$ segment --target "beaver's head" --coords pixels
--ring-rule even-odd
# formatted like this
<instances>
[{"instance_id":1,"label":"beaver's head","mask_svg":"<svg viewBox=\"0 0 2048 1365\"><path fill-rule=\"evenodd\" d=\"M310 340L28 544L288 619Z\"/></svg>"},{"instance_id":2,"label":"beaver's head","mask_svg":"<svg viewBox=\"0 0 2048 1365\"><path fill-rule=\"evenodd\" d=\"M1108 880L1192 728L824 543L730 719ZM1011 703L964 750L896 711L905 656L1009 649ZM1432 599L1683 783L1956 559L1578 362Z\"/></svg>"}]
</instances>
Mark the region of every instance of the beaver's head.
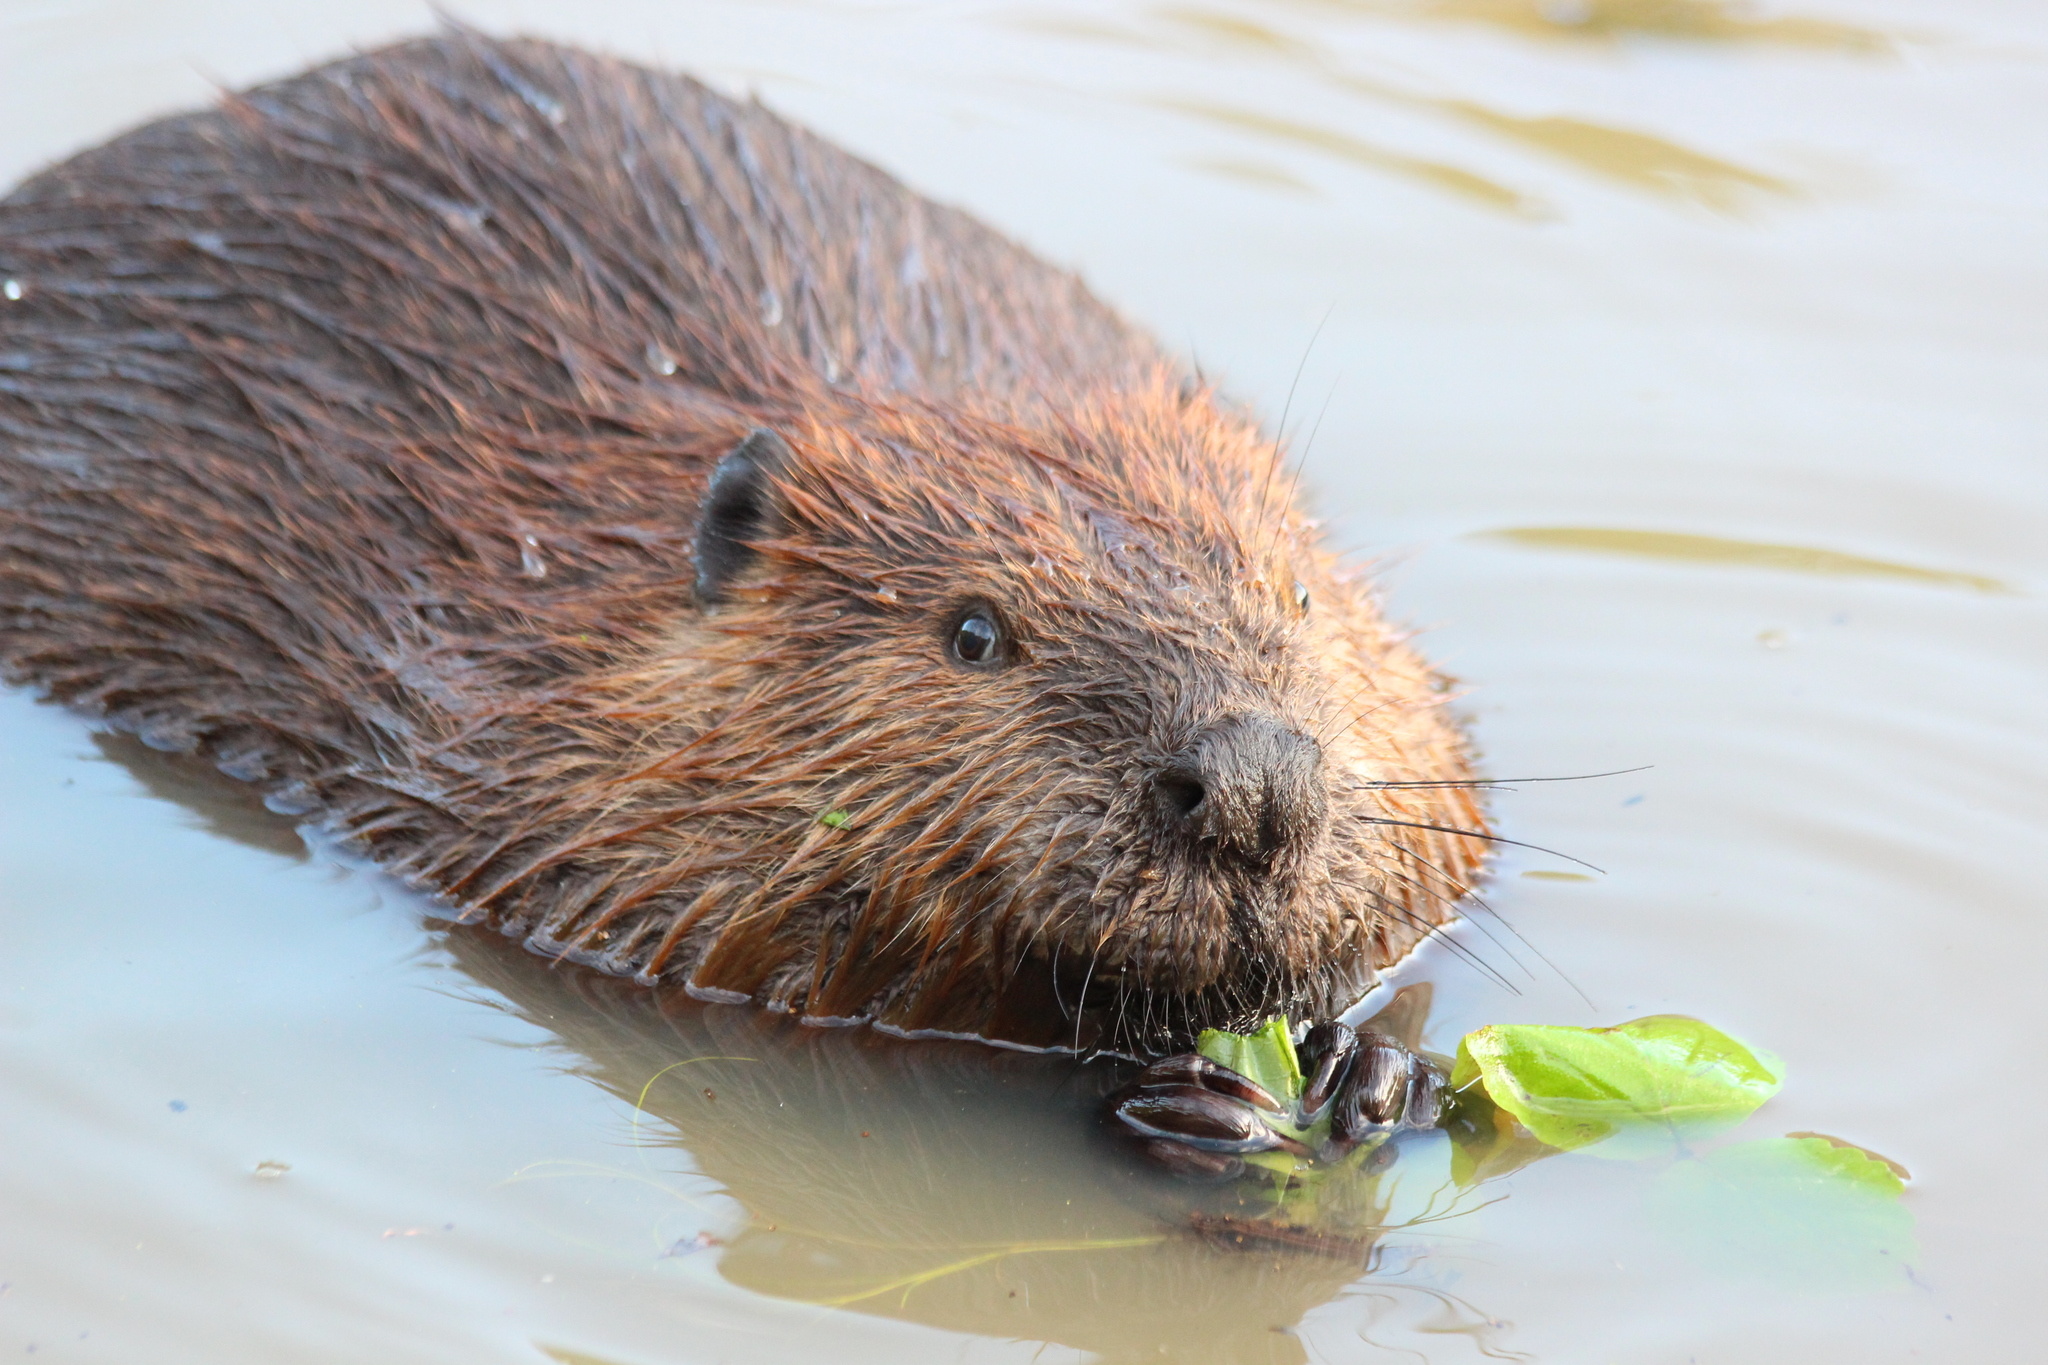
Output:
<instances>
[{"instance_id":1,"label":"beaver's head","mask_svg":"<svg viewBox=\"0 0 2048 1365\"><path fill-rule=\"evenodd\" d=\"M696 532L699 608L656 659L617 680L606 726L634 735L635 759L609 780L609 891L556 938L618 966L823 1017L1048 1044L1159 1047L1202 1027L1332 1012L1446 913L1474 872L1480 843L1442 830L1481 830L1459 737L1444 716L1441 683L1379 616L1359 573L1343 571L1295 509L1291 475L1249 421L1165 380L1147 391L1065 405L1058 419L1027 428L909 407L862 407L748 435L716 467Z\"/></svg>"}]
</instances>

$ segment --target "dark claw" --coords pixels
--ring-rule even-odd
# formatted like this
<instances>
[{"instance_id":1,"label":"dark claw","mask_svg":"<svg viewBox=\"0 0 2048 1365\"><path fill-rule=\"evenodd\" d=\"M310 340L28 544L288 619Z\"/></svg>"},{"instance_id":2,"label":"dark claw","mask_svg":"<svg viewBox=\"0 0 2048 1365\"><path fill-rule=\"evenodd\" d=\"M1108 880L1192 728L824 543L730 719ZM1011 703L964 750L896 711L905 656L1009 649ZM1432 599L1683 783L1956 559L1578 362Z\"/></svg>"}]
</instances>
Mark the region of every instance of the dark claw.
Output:
<instances>
[{"instance_id":1,"label":"dark claw","mask_svg":"<svg viewBox=\"0 0 2048 1365\"><path fill-rule=\"evenodd\" d=\"M1406 1049L1381 1035L1368 1035L1362 1046L1355 1091L1361 1116L1370 1124L1383 1125L1397 1121L1401 1114L1414 1058Z\"/></svg>"},{"instance_id":2,"label":"dark claw","mask_svg":"<svg viewBox=\"0 0 2048 1365\"><path fill-rule=\"evenodd\" d=\"M1304 1122L1314 1122L1343 1086L1348 1077L1357 1048L1357 1035L1350 1027L1340 1022L1333 1021L1314 1026L1304 1038L1301 1051L1309 1066L1309 1073L1301 1101Z\"/></svg>"},{"instance_id":3,"label":"dark claw","mask_svg":"<svg viewBox=\"0 0 2048 1365\"><path fill-rule=\"evenodd\" d=\"M1406 1126L1417 1129L1429 1129L1438 1127L1443 1116L1445 1079L1437 1067L1417 1058L1418 1064L1410 1080L1403 1121Z\"/></svg>"},{"instance_id":4,"label":"dark claw","mask_svg":"<svg viewBox=\"0 0 2048 1365\"><path fill-rule=\"evenodd\" d=\"M1131 1084L1130 1089L1148 1089L1172 1085L1191 1085L1225 1095L1272 1113L1285 1114L1286 1108L1284 1104L1252 1080L1199 1054L1191 1053L1167 1058L1146 1067Z\"/></svg>"},{"instance_id":5,"label":"dark claw","mask_svg":"<svg viewBox=\"0 0 2048 1365\"><path fill-rule=\"evenodd\" d=\"M1343 1144L1356 1144L1376 1134L1386 1134L1398 1128L1429 1128L1437 1125L1441 1108L1442 1078L1434 1065L1385 1036L1371 1033L1361 1036L1358 1055L1332 1120L1332 1136Z\"/></svg>"},{"instance_id":6,"label":"dark claw","mask_svg":"<svg viewBox=\"0 0 2048 1365\"><path fill-rule=\"evenodd\" d=\"M1133 1132L1144 1138L1164 1139L1213 1152L1241 1154L1270 1150L1287 1145L1298 1147L1271 1130L1249 1106L1230 1097L1195 1085L1176 1084L1148 1087L1129 1094L1114 1106L1114 1116Z\"/></svg>"}]
</instances>

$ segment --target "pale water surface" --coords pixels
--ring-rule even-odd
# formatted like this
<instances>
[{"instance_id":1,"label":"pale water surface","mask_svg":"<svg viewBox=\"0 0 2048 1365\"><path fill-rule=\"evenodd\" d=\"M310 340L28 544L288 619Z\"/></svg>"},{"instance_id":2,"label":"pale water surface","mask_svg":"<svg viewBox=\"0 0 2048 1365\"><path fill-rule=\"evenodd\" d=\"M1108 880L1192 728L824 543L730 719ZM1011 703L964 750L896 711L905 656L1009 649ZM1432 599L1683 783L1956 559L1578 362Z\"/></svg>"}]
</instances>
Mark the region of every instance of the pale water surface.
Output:
<instances>
[{"instance_id":1,"label":"pale water surface","mask_svg":"<svg viewBox=\"0 0 2048 1365\"><path fill-rule=\"evenodd\" d=\"M306 850L286 824L18 692L0 696L0 1359L274 1365L277 1362L1273 1361L1661 1362L2012 1361L2039 1356L2048 809L2048 10L2038 0L1194 0L929 3L469 3L457 7L491 32L541 32L748 88L936 196L968 206L1056 258L1277 419L1290 389L1308 485L1342 541L1382 556L1396 609L1461 679L1490 771L1503 777L1655 766L1601 782L1531 786L1499 799L1509 836L1560 848L1607 870L1511 851L1490 894L1556 970L1504 936L1458 937L1513 983L1507 991L1437 946L1407 971L1437 983L1431 1042L1497 1021L1607 1023L1687 1011L1771 1048L1791 1081L1741 1135L1820 1130L1909 1166L1910 1238L1857 1247L1672 1213L1657 1165L1558 1157L1449 1206L1455 1216L1390 1233L1371 1272L1324 1257L1219 1252L1172 1231L1170 1203L1089 1145L1094 1070L942 1045L904 1047L862 1033L797 1034L745 1010L705 1010L572 974L470 932L450 932L377 873ZM422 30L433 22L410 0L0 2L0 181L239 83ZM1440 1140L1417 1143L1382 1183L1389 1222L1446 1212Z\"/></svg>"}]
</instances>

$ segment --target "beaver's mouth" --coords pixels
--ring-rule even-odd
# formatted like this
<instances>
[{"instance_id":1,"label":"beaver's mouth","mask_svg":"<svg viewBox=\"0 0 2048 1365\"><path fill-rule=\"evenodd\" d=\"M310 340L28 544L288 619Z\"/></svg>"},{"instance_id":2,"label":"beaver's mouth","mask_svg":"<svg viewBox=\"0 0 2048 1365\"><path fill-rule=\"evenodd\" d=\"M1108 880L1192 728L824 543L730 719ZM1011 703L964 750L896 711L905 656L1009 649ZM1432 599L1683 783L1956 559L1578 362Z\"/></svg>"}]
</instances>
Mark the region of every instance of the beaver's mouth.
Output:
<instances>
[{"instance_id":1,"label":"beaver's mouth","mask_svg":"<svg viewBox=\"0 0 2048 1365\"><path fill-rule=\"evenodd\" d=\"M1361 997L1370 985L1370 970L1364 962L1325 962L1304 971L1267 955L1238 958L1231 971L1206 984L1190 988L1151 979L1130 967L1104 969L1099 959L1067 949L1057 949L1019 967L991 1021L991 1039L1085 1052L1110 1051L1146 1056L1187 1049L1205 1028L1245 1031L1278 1014L1295 1020L1331 1018ZM998 1029L1026 1036L996 1037Z\"/></svg>"}]
</instances>

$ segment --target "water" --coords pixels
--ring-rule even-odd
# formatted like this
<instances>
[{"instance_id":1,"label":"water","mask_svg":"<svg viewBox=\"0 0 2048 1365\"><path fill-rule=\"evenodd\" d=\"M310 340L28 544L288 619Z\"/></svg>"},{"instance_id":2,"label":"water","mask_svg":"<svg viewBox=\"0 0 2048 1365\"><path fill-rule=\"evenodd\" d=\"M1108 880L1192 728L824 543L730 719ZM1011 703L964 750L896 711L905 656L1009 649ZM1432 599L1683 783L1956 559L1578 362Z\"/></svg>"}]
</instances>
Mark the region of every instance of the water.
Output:
<instances>
[{"instance_id":1,"label":"water","mask_svg":"<svg viewBox=\"0 0 2048 1365\"><path fill-rule=\"evenodd\" d=\"M2048 352L2048 18L2020 2L1897 0L1746 9L1720 0L1272 0L1256 4L617 3L590 17L539 4L470 3L466 17L682 66L763 99L1086 273L1102 292L1276 417L1291 392L1308 485L1339 539L1380 556L1395 605L1459 677L1491 773L1539 776L1655 765L1623 778L1528 787L1499 799L1504 831L1606 869L1510 849L1490 897L1550 961L1461 929L1514 994L1433 948L1406 975L1435 980L1434 1047L1488 1021L1607 1023L1663 1010L1695 1013L1779 1053L1792 1080L1742 1134L1821 1130L1870 1146L1912 1169L1906 1264L1845 1286L1774 1262L1770 1245L1663 1220L1655 1167L1558 1157L1484 1188L1499 1203L1390 1235L1371 1274L1329 1257L1223 1253L1168 1230L1161 1193L1098 1160L1082 1123L1097 1080L1060 1062L786 1030L745 1011L677 1007L436 924L404 893L210 784L18 694L0 695L0 1354L106 1362L1323 1361L1897 1361L2025 1358L2045 1192L2035 1168L2044 820ZM0 181L235 84L428 27L422 5L8 2L0 6ZM1443 1145L1422 1142L1382 1185L1390 1221L1412 1219L1443 1186Z\"/></svg>"}]
</instances>

